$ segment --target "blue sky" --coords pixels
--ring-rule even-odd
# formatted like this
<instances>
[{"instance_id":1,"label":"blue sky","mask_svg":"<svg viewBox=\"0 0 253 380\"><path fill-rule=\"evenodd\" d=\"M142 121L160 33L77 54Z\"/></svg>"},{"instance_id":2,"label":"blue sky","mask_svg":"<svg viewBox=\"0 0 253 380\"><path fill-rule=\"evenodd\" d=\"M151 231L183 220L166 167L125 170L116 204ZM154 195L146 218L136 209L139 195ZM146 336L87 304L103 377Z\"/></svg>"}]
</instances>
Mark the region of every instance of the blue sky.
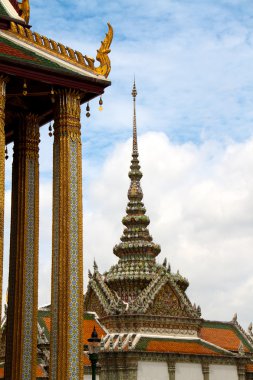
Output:
<instances>
[{"instance_id":1,"label":"blue sky","mask_svg":"<svg viewBox=\"0 0 253 380\"><path fill-rule=\"evenodd\" d=\"M253 191L252 175L253 163L253 3L249 0L156 0L89 2L76 0L43 2L39 0L31 0L31 24L36 31L94 57L107 30L106 22L110 22L114 28L115 35L110 56L112 64L110 79L113 85L104 93L104 111L98 112L98 99L91 101L91 117L86 120L84 107L82 116L84 197L84 230L85 274L95 256L102 272L115 262L112 252L113 245L118 243L122 229L120 221L125 211L128 182L127 174L130 156L132 117L131 87L135 74L138 92L137 103L138 130L140 138L140 155L144 173L143 184L146 206L152 222L150 228L156 242L162 245L161 261L166 255L175 270L179 269L190 281L190 294L192 301L201 304L204 316L208 318L228 320L236 310L245 326L252 316L251 297L253 291L252 236L253 221L252 217ZM41 133L41 240L40 303L50 302L50 289L44 286L50 276L51 244L51 213L52 142L45 126ZM8 225L10 202L7 194L6 219ZM9 181L11 160L7 161L7 182ZM6 253L8 250L8 231L6 231Z\"/></svg>"}]
</instances>

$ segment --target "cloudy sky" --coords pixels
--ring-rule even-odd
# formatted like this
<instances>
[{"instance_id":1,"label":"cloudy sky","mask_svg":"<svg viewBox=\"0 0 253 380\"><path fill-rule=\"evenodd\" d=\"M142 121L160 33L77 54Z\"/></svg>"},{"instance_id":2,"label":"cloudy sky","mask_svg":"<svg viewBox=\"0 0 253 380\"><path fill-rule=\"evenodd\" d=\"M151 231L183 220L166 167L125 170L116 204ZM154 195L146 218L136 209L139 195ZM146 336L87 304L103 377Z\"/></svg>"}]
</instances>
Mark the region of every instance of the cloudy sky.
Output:
<instances>
[{"instance_id":1,"label":"cloudy sky","mask_svg":"<svg viewBox=\"0 0 253 380\"><path fill-rule=\"evenodd\" d=\"M253 94L253 4L251 0L137 0L100 1L54 0L45 3L40 0L31 0L31 22L34 30L94 57L107 30L106 22L111 22L115 32L111 55L112 69L110 77L113 85L104 93L104 112L98 112L98 98L91 102L91 118L86 120L84 107L82 121L83 145L84 247L85 275L95 257L101 271L107 270L116 260L112 252L113 245L118 243L122 230L121 219L124 215L129 181L127 176L131 151L132 106L131 91L134 73L138 90L137 111L140 159L144 176L142 184L147 212L151 219L150 231L155 241L161 245L162 251L158 259L161 263L166 256L174 271L178 270L191 281L188 293L191 300L201 305L203 316L208 319L231 320L234 313L238 312L239 320L245 328L253 318L252 302L253 286ZM41 203L40 250L40 305L50 302L51 249L52 140L45 126L41 132L41 176L40 199ZM11 158L7 163L6 225L9 226ZM6 228L5 247L5 267L9 246L9 232ZM5 270L5 292L7 274Z\"/></svg>"}]
</instances>

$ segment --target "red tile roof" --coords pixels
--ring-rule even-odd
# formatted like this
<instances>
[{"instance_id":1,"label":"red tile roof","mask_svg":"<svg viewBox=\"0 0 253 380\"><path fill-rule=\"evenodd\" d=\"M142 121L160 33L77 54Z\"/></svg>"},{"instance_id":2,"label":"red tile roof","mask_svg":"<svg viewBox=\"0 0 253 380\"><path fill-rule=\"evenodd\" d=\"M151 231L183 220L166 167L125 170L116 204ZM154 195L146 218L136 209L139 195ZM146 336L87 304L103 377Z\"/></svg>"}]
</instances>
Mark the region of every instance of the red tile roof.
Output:
<instances>
[{"instance_id":1,"label":"red tile roof","mask_svg":"<svg viewBox=\"0 0 253 380\"><path fill-rule=\"evenodd\" d=\"M167 341L153 340L148 343L147 348L146 350L152 352L165 352L182 353L197 354L201 355L205 354L219 356L217 355L221 355L221 353L212 349L209 348L203 344L199 342L176 341Z\"/></svg>"},{"instance_id":2,"label":"red tile roof","mask_svg":"<svg viewBox=\"0 0 253 380\"><path fill-rule=\"evenodd\" d=\"M209 323L211 324L206 324L201 328L200 335L202 339L228 350L236 352L238 350L240 343L242 343L246 352L250 351L249 344L245 339L241 333L231 324L213 323Z\"/></svg>"},{"instance_id":3,"label":"red tile roof","mask_svg":"<svg viewBox=\"0 0 253 380\"><path fill-rule=\"evenodd\" d=\"M249 364L247 365L246 366L246 372L253 372L253 364Z\"/></svg>"}]
</instances>

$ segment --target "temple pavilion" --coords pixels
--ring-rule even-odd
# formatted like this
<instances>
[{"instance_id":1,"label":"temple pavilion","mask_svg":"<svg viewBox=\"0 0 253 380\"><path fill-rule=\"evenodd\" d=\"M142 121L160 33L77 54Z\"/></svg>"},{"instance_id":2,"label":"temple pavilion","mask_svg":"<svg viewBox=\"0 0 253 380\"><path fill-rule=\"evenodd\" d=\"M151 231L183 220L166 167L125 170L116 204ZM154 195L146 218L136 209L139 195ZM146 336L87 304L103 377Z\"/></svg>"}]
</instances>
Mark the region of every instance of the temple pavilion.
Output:
<instances>
[{"instance_id":1,"label":"temple pavilion","mask_svg":"<svg viewBox=\"0 0 253 380\"><path fill-rule=\"evenodd\" d=\"M79 380L83 378L83 272L82 233L82 163L81 126L80 121L81 105L101 95L110 84L108 77L111 67L108 55L113 36L112 26L108 23L108 31L96 55L95 59L51 39L33 30L29 24L30 12L29 0L0 0L0 296L2 292L5 171L5 161L8 143L14 142L12 179L11 233L10 240L8 306L4 331L4 339L6 343L3 372L6 380L33 380L38 374L37 360L38 262L39 230L39 156L40 128L46 123L53 121L53 199L52 258L52 290L50 319L51 333L50 360L50 380ZM89 106L87 106L87 116L89 116Z\"/></svg>"},{"instance_id":2,"label":"temple pavilion","mask_svg":"<svg viewBox=\"0 0 253 380\"><path fill-rule=\"evenodd\" d=\"M122 220L124 227L120 242L114 247L113 252L118 258L118 263L102 274L95 262L93 273L89 272L89 282L84 301L85 312L95 312L97 322L104 329L100 355L100 380L240 380L253 379L253 343L252 324L246 333L237 320L236 314L230 322L210 321L201 317L201 308L190 301L186 292L190 282L179 273L173 273L166 259L162 265L155 261L160 252L160 246L154 243L148 229L149 221L143 201L143 194L140 182L142 177L138 154L136 119L136 98L137 94L135 83L132 90L133 102L133 138L132 157L129 174L130 180L126 213Z\"/></svg>"},{"instance_id":3,"label":"temple pavilion","mask_svg":"<svg viewBox=\"0 0 253 380\"><path fill-rule=\"evenodd\" d=\"M167 259L161 265L156 261L161 249L159 245L154 243L148 229L149 221L143 201L143 194L140 181L142 177L138 151L136 117L136 102L137 92L134 84L132 93L133 99L133 136L132 157L129 174L130 180L126 213L122 221L124 227L120 242L114 247L113 252L118 258L118 262L105 273L100 273L96 261L92 272L89 272L89 284L84 298L83 337L84 350L81 363L84 371L84 379L91 380L91 369L88 353L88 340L94 327L102 340L99 356L98 380L253 380L253 338L252 323L246 332L238 322L236 313L229 322L205 320L202 316L200 307L191 302L186 292L190 282L178 272L173 273ZM37 379L47 379L50 372L50 340L54 333L52 322L52 306L40 308L38 314ZM4 363L4 336L3 334L1 358Z\"/></svg>"}]
</instances>

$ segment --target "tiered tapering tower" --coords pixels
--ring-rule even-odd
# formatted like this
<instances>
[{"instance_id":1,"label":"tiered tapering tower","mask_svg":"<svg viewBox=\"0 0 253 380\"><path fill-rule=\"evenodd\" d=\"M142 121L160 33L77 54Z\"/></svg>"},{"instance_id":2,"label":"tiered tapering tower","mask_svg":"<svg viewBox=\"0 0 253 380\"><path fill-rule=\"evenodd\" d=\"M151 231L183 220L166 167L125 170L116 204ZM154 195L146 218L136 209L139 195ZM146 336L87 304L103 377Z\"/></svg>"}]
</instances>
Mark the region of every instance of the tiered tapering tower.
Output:
<instances>
[{"instance_id":1,"label":"tiered tapering tower","mask_svg":"<svg viewBox=\"0 0 253 380\"><path fill-rule=\"evenodd\" d=\"M104 328L101 351L99 355L100 369L100 380L184 380L188 379L201 380L246 380L253 379L253 346L252 323L247 332L238 324L236 315L231 322L217 322L205 321L201 316L200 307L192 304L186 294L189 282L178 273L172 273L170 266L165 259L162 265L156 262L156 258L160 251L160 246L154 243L148 229L149 221L143 202L143 194L140 183L142 176L138 155L136 116L136 87L134 82L132 93L133 99L133 142L132 157L129 174L130 182L126 215L122 221L124 228L120 243L114 247L113 252L119 259L117 264L113 266L104 274L99 273L97 264L94 262L94 273L89 272L89 280L87 292L85 296L84 304L86 312L96 312L99 322Z\"/></svg>"},{"instance_id":2,"label":"tiered tapering tower","mask_svg":"<svg viewBox=\"0 0 253 380\"><path fill-rule=\"evenodd\" d=\"M119 244L114 247L113 252L119 259L118 263L102 276L95 265L95 270L90 279L85 299L85 309L97 312L101 322L112 332L120 328L122 332L156 331L170 332L183 330L191 335L197 335L200 323L200 310L193 306L184 292L188 286L188 281L178 273L172 274L169 266L156 263L156 257L160 252L160 246L154 243L148 229L149 221L143 201L143 194L140 183L142 176L140 168L137 138L136 111L136 100L137 92L135 82L132 89L133 105L133 140L132 157L129 174L130 182L128 193L128 202L125 216L122 221L125 227Z\"/></svg>"}]
</instances>

